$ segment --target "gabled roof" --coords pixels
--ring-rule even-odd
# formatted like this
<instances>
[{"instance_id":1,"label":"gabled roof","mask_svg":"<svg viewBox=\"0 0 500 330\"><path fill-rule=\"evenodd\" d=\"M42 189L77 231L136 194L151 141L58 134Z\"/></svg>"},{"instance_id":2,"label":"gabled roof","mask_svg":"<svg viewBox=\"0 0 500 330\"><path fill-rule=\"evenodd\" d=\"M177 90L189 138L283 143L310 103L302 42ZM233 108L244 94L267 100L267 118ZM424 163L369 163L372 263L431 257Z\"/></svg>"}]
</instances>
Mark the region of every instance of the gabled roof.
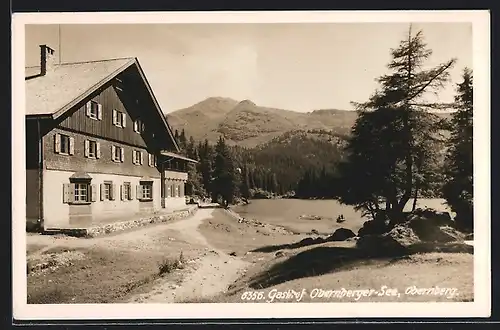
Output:
<instances>
[{"instance_id":1,"label":"gabled roof","mask_svg":"<svg viewBox=\"0 0 500 330\"><path fill-rule=\"evenodd\" d=\"M44 76L40 76L40 67L25 67L26 108L26 117L42 117L55 119L59 117L104 85L110 81L130 66L135 65L141 77L172 140L177 151L181 150L180 149L175 139L171 128L166 119L139 63L137 58L122 58L116 59L75 63L67 63L56 65Z\"/></svg>"}]
</instances>

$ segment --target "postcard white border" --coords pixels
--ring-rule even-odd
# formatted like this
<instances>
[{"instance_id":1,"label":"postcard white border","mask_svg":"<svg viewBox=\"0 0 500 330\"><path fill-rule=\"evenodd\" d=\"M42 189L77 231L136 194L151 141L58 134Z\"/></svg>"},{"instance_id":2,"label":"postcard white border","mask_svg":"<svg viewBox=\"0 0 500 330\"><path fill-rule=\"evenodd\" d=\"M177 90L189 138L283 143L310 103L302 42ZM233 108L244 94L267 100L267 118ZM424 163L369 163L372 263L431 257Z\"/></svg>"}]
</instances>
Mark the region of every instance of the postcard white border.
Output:
<instances>
[{"instance_id":1,"label":"postcard white border","mask_svg":"<svg viewBox=\"0 0 500 330\"><path fill-rule=\"evenodd\" d=\"M13 267L13 317L18 320L122 319L178 319L291 318L328 318L377 317L489 317L491 311L490 194L490 16L488 11L319 11L313 12L287 11L281 12L163 12L93 13L22 13L12 15L12 83L13 88L12 141L13 157L12 161ZM25 124L23 112L25 105L24 70L25 56L25 43L24 24L123 24L152 23L349 23L425 22L471 22L473 27L474 114L474 198L475 208L474 302L452 303L297 303L272 304L272 308L266 304L203 304L203 309L197 304L88 304L30 305L26 303L27 292L26 283L26 263L21 261L26 259L25 206Z\"/></svg>"}]
</instances>

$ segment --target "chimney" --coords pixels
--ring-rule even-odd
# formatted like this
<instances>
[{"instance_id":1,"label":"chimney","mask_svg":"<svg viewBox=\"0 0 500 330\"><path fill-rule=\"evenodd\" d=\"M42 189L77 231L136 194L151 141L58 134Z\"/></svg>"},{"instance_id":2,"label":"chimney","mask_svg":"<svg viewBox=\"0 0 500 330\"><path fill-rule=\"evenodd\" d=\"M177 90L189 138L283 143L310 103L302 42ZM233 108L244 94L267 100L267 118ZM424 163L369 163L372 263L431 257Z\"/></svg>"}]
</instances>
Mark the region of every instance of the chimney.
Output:
<instances>
[{"instance_id":1,"label":"chimney","mask_svg":"<svg viewBox=\"0 0 500 330\"><path fill-rule=\"evenodd\" d=\"M49 47L46 45L40 45L41 53L41 58L40 56L41 64L41 76L45 76L47 72L52 70L55 63L55 61L54 50Z\"/></svg>"}]
</instances>

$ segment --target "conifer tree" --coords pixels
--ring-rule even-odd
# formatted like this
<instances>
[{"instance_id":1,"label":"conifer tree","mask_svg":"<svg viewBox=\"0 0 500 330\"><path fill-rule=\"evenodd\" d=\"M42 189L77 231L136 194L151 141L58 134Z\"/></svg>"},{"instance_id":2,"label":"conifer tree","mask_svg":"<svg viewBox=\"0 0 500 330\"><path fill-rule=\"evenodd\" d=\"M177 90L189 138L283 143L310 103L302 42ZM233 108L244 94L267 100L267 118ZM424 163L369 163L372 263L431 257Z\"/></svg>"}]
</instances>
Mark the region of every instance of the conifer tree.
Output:
<instances>
[{"instance_id":1,"label":"conifer tree","mask_svg":"<svg viewBox=\"0 0 500 330\"><path fill-rule=\"evenodd\" d=\"M236 170L228 148L223 137L220 137L215 148L215 154L213 174L212 191L215 200L222 199L222 203L226 207L233 202L234 198L237 193L237 186L238 180L235 171Z\"/></svg>"},{"instance_id":2,"label":"conifer tree","mask_svg":"<svg viewBox=\"0 0 500 330\"><path fill-rule=\"evenodd\" d=\"M446 159L446 182L443 188L443 193L448 204L456 214L455 221L458 227L465 231L473 231L473 75L471 70L467 68L463 71L463 81L457 87L457 94L455 98L455 105L457 110L453 115L451 136L449 142L449 148Z\"/></svg>"},{"instance_id":3,"label":"conifer tree","mask_svg":"<svg viewBox=\"0 0 500 330\"><path fill-rule=\"evenodd\" d=\"M354 103L359 113L346 149L347 153L347 160L340 168L344 188L337 197L343 203L352 205L374 216L383 211L390 219L393 224L403 220L403 209L412 197L417 198L419 191L433 182L433 170L436 166L438 144L444 143L439 130L443 128L439 117L428 110L441 110L449 105L429 101L427 96L431 93L437 93L449 79L449 69L456 63L453 59L429 69L424 68L425 62L433 52L425 45L422 30L413 35L411 25L407 36L400 44L398 48L391 50L392 59L388 65L389 73L377 79L381 86L365 103Z\"/></svg>"}]
</instances>

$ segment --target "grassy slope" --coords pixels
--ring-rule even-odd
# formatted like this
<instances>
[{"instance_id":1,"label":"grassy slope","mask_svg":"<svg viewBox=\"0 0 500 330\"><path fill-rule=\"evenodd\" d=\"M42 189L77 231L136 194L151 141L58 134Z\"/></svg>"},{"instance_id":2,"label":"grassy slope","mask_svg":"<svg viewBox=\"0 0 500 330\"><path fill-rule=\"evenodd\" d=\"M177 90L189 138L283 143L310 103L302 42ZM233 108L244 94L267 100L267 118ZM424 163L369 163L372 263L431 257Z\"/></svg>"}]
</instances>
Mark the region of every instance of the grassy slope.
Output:
<instances>
[{"instance_id":1,"label":"grassy slope","mask_svg":"<svg viewBox=\"0 0 500 330\"><path fill-rule=\"evenodd\" d=\"M305 289L307 293L300 302L336 302L357 301L351 297L336 298L322 297L314 297L310 295L315 289L330 290L353 290L374 289L381 292L381 287L396 288L400 294L399 296L379 296L375 294L368 297L363 297L358 301L369 302L410 301L414 302L431 301L473 301L473 255L465 253L434 253L412 255L407 258L398 260L390 259L382 259L360 260L355 262L338 265L338 268L331 269L323 274L315 274L314 267L318 267L318 273L325 267L319 264L330 264L328 259L315 260L317 264L308 265L304 264L284 267L279 271L275 270L271 271L276 265L264 270L253 278L240 279L230 295L217 298L222 302L248 302L241 299L243 292L250 291L262 292L269 299L274 289L281 292L289 290L301 291ZM435 286L442 288L456 288L457 295L415 295L405 294L407 287L415 286L419 288L431 288ZM293 302L293 299L278 299L274 302ZM277 283L266 287L266 282ZM300 278L287 280L288 276ZM313 250L322 248L317 246Z\"/></svg>"},{"instance_id":2,"label":"grassy slope","mask_svg":"<svg viewBox=\"0 0 500 330\"><path fill-rule=\"evenodd\" d=\"M79 251L85 253L85 258L81 260L73 260L72 264L61 267L52 272L27 277L28 285L28 303L39 304L62 303L104 303L115 302L138 290L147 290L159 276L159 264L165 260L178 258L181 250L187 260L197 257L203 250L201 246L180 240L170 240L171 237L177 237L177 233L167 230L161 230L149 239L143 239L142 231L133 231L129 234L125 234L126 239L121 239L122 235L115 236L117 241L107 240L101 244L98 238L94 240L95 244L85 244L89 241L78 239L72 239L56 247L49 249L43 253L47 255L63 251ZM28 257L37 251L42 244L28 245ZM47 240L45 246L51 246L58 242L53 240ZM153 226L145 230L155 231L157 227ZM174 272L164 276L179 276Z\"/></svg>"},{"instance_id":3,"label":"grassy slope","mask_svg":"<svg viewBox=\"0 0 500 330\"><path fill-rule=\"evenodd\" d=\"M241 255L246 251L252 251L254 266L249 269L244 276L237 280L227 294L217 296L210 299L199 300L195 302L242 302L242 294L247 291L262 292L267 298L271 290L285 291L290 289L298 291L304 289L309 293L316 288L327 290L344 288L349 290L370 289L380 289L383 285L399 289L400 297L375 296L365 297L359 301L450 301L473 301L473 260L472 249L459 245L445 245L437 249L435 244L416 246L412 249L412 254L403 258L382 257L380 258L366 257L357 250L354 242L332 242L302 247L298 244L287 245L283 243L299 242L305 235L282 237L272 237L271 245L269 237L264 238L243 228L239 228L240 224L236 224L229 218L217 217L217 222L220 228L229 227L231 235L240 230L248 233L235 240L228 240L227 235L212 227L205 228L203 232L212 244L216 244L220 249L237 250ZM437 286L441 288L457 288L459 294L452 297L425 295L404 295L405 289L413 285L423 289ZM301 301L321 301L306 297Z\"/></svg>"}]
</instances>

